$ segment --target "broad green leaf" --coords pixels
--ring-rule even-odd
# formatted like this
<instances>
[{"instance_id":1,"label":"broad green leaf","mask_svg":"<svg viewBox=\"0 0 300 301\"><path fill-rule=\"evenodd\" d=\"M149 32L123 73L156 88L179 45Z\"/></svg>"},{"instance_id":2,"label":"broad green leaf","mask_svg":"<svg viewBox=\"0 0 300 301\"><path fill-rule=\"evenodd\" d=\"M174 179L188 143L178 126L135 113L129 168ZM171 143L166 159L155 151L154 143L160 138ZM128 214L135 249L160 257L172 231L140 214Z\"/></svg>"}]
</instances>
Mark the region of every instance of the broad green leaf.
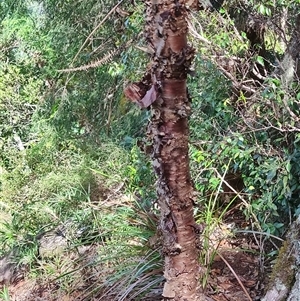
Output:
<instances>
[{"instance_id":1,"label":"broad green leaf","mask_svg":"<svg viewBox=\"0 0 300 301\"><path fill-rule=\"evenodd\" d=\"M264 61L263 57L259 56L256 57L256 62L263 66L264 66Z\"/></svg>"}]
</instances>

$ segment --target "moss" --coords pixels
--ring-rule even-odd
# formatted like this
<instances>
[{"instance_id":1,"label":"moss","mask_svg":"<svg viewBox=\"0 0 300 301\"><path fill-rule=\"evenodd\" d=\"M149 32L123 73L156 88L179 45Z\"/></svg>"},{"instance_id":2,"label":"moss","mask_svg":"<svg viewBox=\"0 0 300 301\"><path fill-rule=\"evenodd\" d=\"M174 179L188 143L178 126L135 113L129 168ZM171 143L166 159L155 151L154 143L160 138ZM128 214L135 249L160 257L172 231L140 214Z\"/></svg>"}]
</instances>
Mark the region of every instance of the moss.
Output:
<instances>
[{"instance_id":1,"label":"moss","mask_svg":"<svg viewBox=\"0 0 300 301\"><path fill-rule=\"evenodd\" d=\"M292 252L291 251L293 247L292 243L290 239L287 239L283 244L279 251L278 257L274 266L272 272L270 280L270 285L272 286L275 282L276 284L276 279L281 281L281 283L285 285L288 289L290 289L294 281L294 276L295 257L294 257Z\"/></svg>"}]
</instances>

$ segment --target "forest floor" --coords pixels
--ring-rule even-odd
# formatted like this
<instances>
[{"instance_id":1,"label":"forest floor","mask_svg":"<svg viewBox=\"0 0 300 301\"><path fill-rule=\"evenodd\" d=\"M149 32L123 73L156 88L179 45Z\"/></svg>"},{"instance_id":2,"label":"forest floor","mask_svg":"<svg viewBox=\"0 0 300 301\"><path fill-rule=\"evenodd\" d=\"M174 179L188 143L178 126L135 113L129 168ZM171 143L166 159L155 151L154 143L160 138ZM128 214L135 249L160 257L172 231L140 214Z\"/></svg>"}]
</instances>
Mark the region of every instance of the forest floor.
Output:
<instances>
[{"instance_id":1,"label":"forest floor","mask_svg":"<svg viewBox=\"0 0 300 301\"><path fill-rule=\"evenodd\" d=\"M264 255L267 247L266 238L254 232L245 230L245 233L242 230L234 235L226 235L230 230L241 229L251 229L250 222L245 221L245 217L239 209L233 208L227 213L220 227L221 233L216 235L214 244L216 252L212 262L207 283L207 293L213 301L241 301L260 300L263 294L264 288L267 284L268 280L267 275L271 261L265 260ZM226 231L226 227L231 228Z\"/></svg>"},{"instance_id":2,"label":"forest floor","mask_svg":"<svg viewBox=\"0 0 300 301\"><path fill-rule=\"evenodd\" d=\"M264 260L266 238L252 231L241 231L233 235L234 229L247 229L251 228L250 222L246 221L238 206L227 212L221 224L216 227L209 237L210 247L206 251L204 262L211 262L210 268L207 270L205 278L206 288L206 294L209 300L220 301L239 301L260 300L267 281L267 271L266 267L271 265L270 260ZM43 278L42 273L38 277L28 276L23 270L11 272L15 275L11 284L0 287L0 300L9 301L51 301L58 300L62 301L75 300L79 301L88 300L102 300L107 301L120 299L107 297L88 297L86 293L91 285L96 281L97 275L104 272L99 266L94 265L93 268L89 268L87 263L97 256L97 246L93 245L89 245L80 247L77 254L72 253L64 254L64 258L60 258L57 263L53 263L53 269L61 268L67 270L70 263L78 262L80 258L82 268L77 271L77 277L73 274L69 281L75 282L73 284L68 283L66 290L62 287L67 280L62 281L59 277L51 280ZM157 298L153 296L149 299L144 298L141 300L161 300L158 294ZM161 282L157 292L161 292L162 283ZM122 300L137 300L135 299L121 299ZM39 262L41 267L43 262Z\"/></svg>"}]
</instances>

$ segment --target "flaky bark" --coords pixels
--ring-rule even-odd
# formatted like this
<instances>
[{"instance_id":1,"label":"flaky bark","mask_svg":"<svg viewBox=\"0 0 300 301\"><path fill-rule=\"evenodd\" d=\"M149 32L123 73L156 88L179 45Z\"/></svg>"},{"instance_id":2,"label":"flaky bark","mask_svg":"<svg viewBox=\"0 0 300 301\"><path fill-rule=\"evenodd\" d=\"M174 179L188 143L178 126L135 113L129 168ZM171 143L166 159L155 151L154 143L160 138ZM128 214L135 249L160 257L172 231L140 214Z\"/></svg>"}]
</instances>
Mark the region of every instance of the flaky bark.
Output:
<instances>
[{"instance_id":1,"label":"flaky bark","mask_svg":"<svg viewBox=\"0 0 300 301\"><path fill-rule=\"evenodd\" d=\"M153 166L157 176L157 187L158 201L161 211L159 226L159 230L163 238L163 254L165 258L164 276L166 280L163 291L164 300L189 301L202 300L199 291L199 285L200 269L198 259L199 252L197 244L199 228L195 223L193 212L193 198L194 191L189 169L188 146L188 138L189 134L188 119L190 112L190 104L187 92L186 79L194 54L194 49L187 42L188 27L186 20L188 13L188 9L192 7L197 8L197 1L169 0L147 0L146 5L146 37L151 55L151 61L148 71L141 82L132 84L125 89L126 96L143 107L152 106L152 118L147 131L152 142L151 156L153 161Z\"/></svg>"},{"instance_id":2,"label":"flaky bark","mask_svg":"<svg viewBox=\"0 0 300 301\"><path fill-rule=\"evenodd\" d=\"M162 83L162 95L153 106L154 112L151 125L150 134L153 140L153 151L152 155L154 167L158 176L157 190L161 212L159 229L163 235L163 251L165 258L165 266L164 275L166 282L164 287L163 296L172 300L199 300L196 298L199 275L198 250L196 246L197 239L195 231L196 229L193 214L193 188L189 171L188 148L188 131L187 116L189 113L189 106L186 91L186 85L185 80L168 79L164 79Z\"/></svg>"},{"instance_id":3,"label":"flaky bark","mask_svg":"<svg viewBox=\"0 0 300 301\"><path fill-rule=\"evenodd\" d=\"M188 145L189 130L188 125L188 117L190 113L190 106L187 93L186 80L191 61L194 56L194 50L187 43L187 12L184 1L154 1L147 1L147 37L154 52L152 59L152 83L157 86L158 98L152 106L153 112L151 123L149 129L149 134L153 142L153 149L152 153L153 165L158 178L157 186L158 200L161 210L159 229L163 236L163 251L165 258L164 276L166 280L163 291L163 296L169 300L182 300L191 301L200 300L198 292L199 277L200 273L198 259L197 239L195 223L193 215L193 186L189 170Z\"/></svg>"}]
</instances>

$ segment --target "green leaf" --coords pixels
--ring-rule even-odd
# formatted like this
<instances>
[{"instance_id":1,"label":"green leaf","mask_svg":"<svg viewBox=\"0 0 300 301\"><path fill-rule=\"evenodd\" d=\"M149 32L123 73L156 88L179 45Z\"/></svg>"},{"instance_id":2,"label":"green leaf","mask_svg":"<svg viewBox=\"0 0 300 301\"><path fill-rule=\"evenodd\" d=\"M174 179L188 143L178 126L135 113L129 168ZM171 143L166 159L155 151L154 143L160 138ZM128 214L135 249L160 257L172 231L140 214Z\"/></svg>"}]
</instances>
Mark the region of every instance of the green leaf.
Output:
<instances>
[{"instance_id":1,"label":"green leaf","mask_svg":"<svg viewBox=\"0 0 300 301\"><path fill-rule=\"evenodd\" d=\"M288 181L288 176L284 176L283 179L283 184L284 190L286 190Z\"/></svg>"},{"instance_id":2,"label":"green leaf","mask_svg":"<svg viewBox=\"0 0 300 301\"><path fill-rule=\"evenodd\" d=\"M264 66L264 61L263 57L259 56L256 57L256 62L263 66Z\"/></svg>"},{"instance_id":3,"label":"green leaf","mask_svg":"<svg viewBox=\"0 0 300 301\"><path fill-rule=\"evenodd\" d=\"M275 222L274 225L275 228L279 229L283 227L284 225L284 223Z\"/></svg>"},{"instance_id":4,"label":"green leaf","mask_svg":"<svg viewBox=\"0 0 300 301\"><path fill-rule=\"evenodd\" d=\"M271 9L267 7L265 9L265 13L267 16L271 16Z\"/></svg>"},{"instance_id":5,"label":"green leaf","mask_svg":"<svg viewBox=\"0 0 300 301\"><path fill-rule=\"evenodd\" d=\"M277 168L270 170L267 175L267 181L269 181L269 182L275 177L277 172Z\"/></svg>"},{"instance_id":6,"label":"green leaf","mask_svg":"<svg viewBox=\"0 0 300 301\"><path fill-rule=\"evenodd\" d=\"M266 7L262 4L261 3L258 7L259 14L260 13L263 15L267 14L266 13Z\"/></svg>"}]
</instances>

